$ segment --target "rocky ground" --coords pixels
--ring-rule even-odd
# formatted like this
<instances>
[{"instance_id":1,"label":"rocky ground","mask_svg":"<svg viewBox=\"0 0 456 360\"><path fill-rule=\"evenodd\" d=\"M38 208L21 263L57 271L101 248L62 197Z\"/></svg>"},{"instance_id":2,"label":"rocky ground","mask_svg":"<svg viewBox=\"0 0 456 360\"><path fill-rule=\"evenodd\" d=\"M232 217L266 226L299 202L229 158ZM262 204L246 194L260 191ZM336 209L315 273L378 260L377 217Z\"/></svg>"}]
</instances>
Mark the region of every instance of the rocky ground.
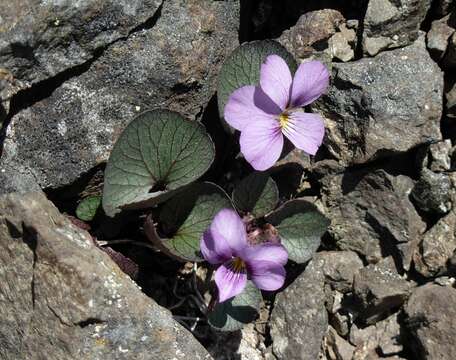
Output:
<instances>
[{"instance_id":1,"label":"rocky ground","mask_svg":"<svg viewBox=\"0 0 456 360\"><path fill-rule=\"evenodd\" d=\"M0 359L165 359L268 360L454 359L456 325L456 84L456 10L452 0L335 0L305 1L105 0L65 1L13 0L0 3L0 213ZM142 228L145 212L127 213L113 220L101 215L89 224L74 219L76 205L87 195L101 193L104 166L117 137L136 114L148 108L170 108L204 124L218 144L218 160L205 177L229 188L233 178L243 177L246 167L236 165L237 150L220 125L216 103L217 74L223 61L240 42L275 38L298 59L318 58L332 69L331 85L326 95L313 104L311 110L322 114L327 128L324 145L312 160L296 150L280 161L272 175L280 186L282 199L301 195L314 202L332 222L317 254L306 266L288 265L289 285L275 296L267 295L258 320L235 333L217 333L201 321L188 320L200 314L193 297L207 269L174 262L146 245Z\"/></svg>"}]
</instances>

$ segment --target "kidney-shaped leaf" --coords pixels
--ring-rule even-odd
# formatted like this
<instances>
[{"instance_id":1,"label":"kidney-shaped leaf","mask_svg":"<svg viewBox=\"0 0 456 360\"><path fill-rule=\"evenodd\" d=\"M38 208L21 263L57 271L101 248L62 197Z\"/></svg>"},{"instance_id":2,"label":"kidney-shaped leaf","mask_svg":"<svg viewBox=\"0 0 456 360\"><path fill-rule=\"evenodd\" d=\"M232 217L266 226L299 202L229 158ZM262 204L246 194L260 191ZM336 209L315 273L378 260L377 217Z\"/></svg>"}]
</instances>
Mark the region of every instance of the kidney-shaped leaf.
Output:
<instances>
[{"instance_id":1,"label":"kidney-shaped leaf","mask_svg":"<svg viewBox=\"0 0 456 360\"><path fill-rule=\"evenodd\" d=\"M298 263L304 263L310 260L320 245L321 237L326 230L330 222L314 205L304 200L296 199L287 202L276 211L267 217L266 221L272 224L277 230L282 243L288 251L289 259Z\"/></svg>"},{"instance_id":2,"label":"kidney-shaped leaf","mask_svg":"<svg viewBox=\"0 0 456 360\"><path fill-rule=\"evenodd\" d=\"M279 199L279 195L276 183L264 172L254 172L242 180L240 182L235 188L233 192L233 200L234 204L239 211L246 213L250 213L256 217L261 217L275 209Z\"/></svg>"},{"instance_id":3,"label":"kidney-shaped leaf","mask_svg":"<svg viewBox=\"0 0 456 360\"><path fill-rule=\"evenodd\" d=\"M235 297L222 303L218 303L215 307L213 311L208 314L208 321L211 326L222 331L235 331L241 329L246 324L252 322L256 318L260 308L261 299L262 299L260 290L255 287L251 281L248 281L246 286L243 292Z\"/></svg>"},{"instance_id":4,"label":"kidney-shaped leaf","mask_svg":"<svg viewBox=\"0 0 456 360\"><path fill-rule=\"evenodd\" d=\"M159 222L163 232L169 237L162 239L158 236L155 228L150 223L146 228L146 232L150 240L160 249L170 255L183 261L201 261L200 252L200 240L203 233L209 226L216 213L223 208L231 208L232 206L228 197L222 189L216 185L211 183L197 183L188 186L179 191L174 197L164 204L159 216Z\"/></svg>"},{"instance_id":5,"label":"kidney-shaped leaf","mask_svg":"<svg viewBox=\"0 0 456 360\"><path fill-rule=\"evenodd\" d=\"M120 136L114 147L108 162L105 173L103 196L103 208L108 216L113 216L123 207L144 207L164 200L169 192L190 183L205 173L214 159L214 146L209 136L201 124L184 119L180 114L165 110L155 110L146 112L140 115L131 122Z\"/></svg>"},{"instance_id":6,"label":"kidney-shaped leaf","mask_svg":"<svg viewBox=\"0 0 456 360\"><path fill-rule=\"evenodd\" d=\"M234 90L246 85L259 85L260 69L261 65L265 60L268 55L275 54L281 56L287 63L293 74L296 71L297 65L292 55L281 45L275 41L271 40L263 40L259 41L255 41L243 44L233 51L221 68L218 79L218 86L217 90L218 106L221 120L224 115L224 109L229 97ZM224 127L229 127L224 121Z\"/></svg>"}]
</instances>

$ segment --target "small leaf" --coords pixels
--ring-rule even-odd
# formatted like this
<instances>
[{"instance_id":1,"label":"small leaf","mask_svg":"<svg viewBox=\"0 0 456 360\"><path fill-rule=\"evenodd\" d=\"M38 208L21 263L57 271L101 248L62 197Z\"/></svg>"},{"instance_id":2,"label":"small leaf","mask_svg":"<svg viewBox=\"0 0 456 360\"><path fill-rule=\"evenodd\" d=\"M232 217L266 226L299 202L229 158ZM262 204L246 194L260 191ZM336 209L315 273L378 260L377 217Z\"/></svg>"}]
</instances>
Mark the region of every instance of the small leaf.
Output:
<instances>
[{"instance_id":1,"label":"small leaf","mask_svg":"<svg viewBox=\"0 0 456 360\"><path fill-rule=\"evenodd\" d=\"M244 325L253 321L257 317L260 307L261 300L262 298L260 290L255 287L251 281L248 281L246 287L242 293L235 297L222 303L218 303L215 307L213 311L208 314L208 321L211 326L222 331L235 331L241 329Z\"/></svg>"},{"instance_id":2,"label":"small leaf","mask_svg":"<svg viewBox=\"0 0 456 360\"><path fill-rule=\"evenodd\" d=\"M268 55L275 54L281 56L287 63L292 73L296 71L297 65L292 55L281 45L275 41L271 40L264 40L260 41L255 41L243 44L233 51L221 68L218 79L217 95L220 118L223 119L224 115L224 109L229 97L234 90L246 85L259 85L260 69L261 65L265 60ZM225 127L229 130L230 126L223 121Z\"/></svg>"},{"instance_id":3,"label":"small leaf","mask_svg":"<svg viewBox=\"0 0 456 360\"><path fill-rule=\"evenodd\" d=\"M146 233L151 241L159 248L166 253L183 261L199 261L203 260L200 256L200 240L203 233L209 226L217 212L224 208L231 208L232 206L228 197L222 189L216 185L211 183L200 183L190 185L183 189L163 206L159 216L159 221L162 226L163 232L167 234L173 234L169 239L160 239L154 226L153 230L150 225L146 227Z\"/></svg>"},{"instance_id":4,"label":"small leaf","mask_svg":"<svg viewBox=\"0 0 456 360\"><path fill-rule=\"evenodd\" d=\"M234 204L238 210L246 213L248 212L257 217L263 216L272 211L276 207L279 200L279 195L276 183L264 172L254 172L242 180L235 188L233 192L233 200Z\"/></svg>"},{"instance_id":5,"label":"small leaf","mask_svg":"<svg viewBox=\"0 0 456 360\"><path fill-rule=\"evenodd\" d=\"M94 218L101 203L101 196L89 196L85 198L79 203L79 204L76 210L76 214L79 219L85 221L90 221Z\"/></svg>"},{"instance_id":6,"label":"small leaf","mask_svg":"<svg viewBox=\"0 0 456 360\"><path fill-rule=\"evenodd\" d=\"M266 221L272 224L278 231L281 242L286 248L289 255L289 259L298 263L304 263L310 260L320 245L321 237L324 233L329 225L330 221L322 214L317 209L314 205L304 200L295 199L287 202L280 208L266 218Z\"/></svg>"},{"instance_id":7,"label":"small leaf","mask_svg":"<svg viewBox=\"0 0 456 360\"><path fill-rule=\"evenodd\" d=\"M190 183L203 175L213 162L215 152L213 143L201 124L184 119L180 114L165 110L147 111L140 115L129 124L117 141L110 156L105 173L103 196L103 208L108 216L113 216L123 208L132 208L147 207L164 200L172 194L170 192Z\"/></svg>"}]
</instances>

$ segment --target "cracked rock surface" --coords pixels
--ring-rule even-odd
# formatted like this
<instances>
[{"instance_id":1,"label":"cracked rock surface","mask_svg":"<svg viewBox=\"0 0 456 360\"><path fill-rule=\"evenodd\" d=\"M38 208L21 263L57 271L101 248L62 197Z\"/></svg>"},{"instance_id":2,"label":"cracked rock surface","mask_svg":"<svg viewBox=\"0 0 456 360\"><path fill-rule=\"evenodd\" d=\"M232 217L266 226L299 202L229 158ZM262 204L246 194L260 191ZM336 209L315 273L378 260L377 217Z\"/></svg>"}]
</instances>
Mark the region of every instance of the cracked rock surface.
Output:
<instances>
[{"instance_id":1,"label":"cracked rock surface","mask_svg":"<svg viewBox=\"0 0 456 360\"><path fill-rule=\"evenodd\" d=\"M0 196L0 269L2 277L0 284L0 305L2 312L0 331L0 358L5 359L85 359L89 360L98 359L211 359L210 355L187 330L173 320L170 313L144 294L132 280L118 268L108 255L96 248L89 234L75 226L50 203L42 193L35 192L23 195L13 194Z\"/></svg>"}]
</instances>

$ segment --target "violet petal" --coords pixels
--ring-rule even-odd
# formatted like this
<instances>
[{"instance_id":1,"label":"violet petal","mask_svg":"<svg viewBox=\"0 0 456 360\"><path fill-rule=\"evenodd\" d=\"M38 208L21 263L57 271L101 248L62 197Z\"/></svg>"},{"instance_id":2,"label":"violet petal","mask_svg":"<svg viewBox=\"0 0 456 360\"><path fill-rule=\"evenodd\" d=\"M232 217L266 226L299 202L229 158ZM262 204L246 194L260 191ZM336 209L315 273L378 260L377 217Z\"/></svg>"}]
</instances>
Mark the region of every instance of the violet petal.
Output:
<instances>
[{"instance_id":1,"label":"violet petal","mask_svg":"<svg viewBox=\"0 0 456 360\"><path fill-rule=\"evenodd\" d=\"M205 260L212 264L219 264L224 262L232 257L232 251L228 243L226 242L225 238L217 233L212 233L210 228L204 232L201 238L200 245L200 249L203 256Z\"/></svg>"},{"instance_id":2,"label":"violet petal","mask_svg":"<svg viewBox=\"0 0 456 360\"><path fill-rule=\"evenodd\" d=\"M298 68L293 79L291 94L291 105L294 107L301 107L310 104L321 96L326 89L329 83L329 74L328 70L324 64L318 61L309 61L301 64Z\"/></svg>"},{"instance_id":3,"label":"violet petal","mask_svg":"<svg viewBox=\"0 0 456 360\"><path fill-rule=\"evenodd\" d=\"M267 261L274 262L280 265L285 265L288 260L288 253L284 246L280 244L266 243L252 246L246 248L242 256L243 259L248 263L252 263L258 261Z\"/></svg>"},{"instance_id":4,"label":"violet petal","mask_svg":"<svg viewBox=\"0 0 456 360\"><path fill-rule=\"evenodd\" d=\"M245 127L240 136L240 143L241 151L245 158L252 166L256 170L262 171L272 167L279 158L281 154L283 146L283 137L280 128L279 122L271 117L268 121L254 122Z\"/></svg>"},{"instance_id":5,"label":"violet petal","mask_svg":"<svg viewBox=\"0 0 456 360\"><path fill-rule=\"evenodd\" d=\"M278 289L282 287L284 283L286 274L285 270L283 266L275 262L267 261L256 261L248 264L249 270L249 274L253 283L260 289L269 291L273 291Z\"/></svg>"},{"instance_id":6,"label":"violet petal","mask_svg":"<svg viewBox=\"0 0 456 360\"><path fill-rule=\"evenodd\" d=\"M261 88L248 85L250 86L244 86L234 91L230 96L224 110L224 117L227 123L232 127L238 130L242 131L246 125L253 121L261 121L264 117L268 117L268 114L278 115L282 110L265 94Z\"/></svg>"},{"instance_id":7,"label":"violet petal","mask_svg":"<svg viewBox=\"0 0 456 360\"><path fill-rule=\"evenodd\" d=\"M308 154L315 155L319 147L322 143L325 132L323 119L317 114L309 113L305 113L301 111L294 111L289 114L289 119L286 125L282 129L283 134L293 143L296 148L303 150Z\"/></svg>"},{"instance_id":8,"label":"violet petal","mask_svg":"<svg viewBox=\"0 0 456 360\"><path fill-rule=\"evenodd\" d=\"M219 211L215 216L210 226L210 230L212 235L217 241L224 242L228 245L231 250L231 253L235 256L243 251L246 246L248 245L245 225L237 213L232 209L225 208Z\"/></svg>"},{"instance_id":9,"label":"violet petal","mask_svg":"<svg viewBox=\"0 0 456 360\"><path fill-rule=\"evenodd\" d=\"M269 55L261 66L260 73L260 85L263 91L284 111L288 105L290 97L290 91L292 84L292 77L287 64L279 55Z\"/></svg>"},{"instance_id":10,"label":"violet petal","mask_svg":"<svg viewBox=\"0 0 456 360\"><path fill-rule=\"evenodd\" d=\"M219 267L215 273L215 280L218 290L219 302L223 302L230 298L235 296L241 293L244 289L246 285L247 281L247 274L244 272L235 272L231 270L230 263L228 262Z\"/></svg>"}]
</instances>

